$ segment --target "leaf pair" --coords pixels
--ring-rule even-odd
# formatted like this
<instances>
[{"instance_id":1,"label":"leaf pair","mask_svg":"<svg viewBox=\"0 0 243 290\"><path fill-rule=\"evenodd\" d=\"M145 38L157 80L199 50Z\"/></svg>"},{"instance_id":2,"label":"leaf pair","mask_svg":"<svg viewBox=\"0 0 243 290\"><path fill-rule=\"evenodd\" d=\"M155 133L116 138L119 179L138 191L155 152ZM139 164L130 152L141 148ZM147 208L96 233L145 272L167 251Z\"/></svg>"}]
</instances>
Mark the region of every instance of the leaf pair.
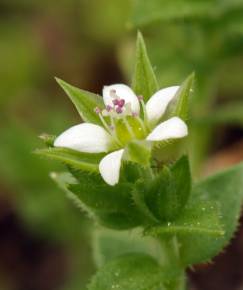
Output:
<instances>
[{"instance_id":1,"label":"leaf pair","mask_svg":"<svg viewBox=\"0 0 243 290\"><path fill-rule=\"evenodd\" d=\"M209 261L223 249L229 242L237 226L240 215L243 196L243 163L230 169L206 179L193 187L191 196L187 206L178 218L173 221L154 227L148 228L147 234L157 236L161 236L176 235L180 246L180 259L185 266Z\"/></svg>"},{"instance_id":2,"label":"leaf pair","mask_svg":"<svg viewBox=\"0 0 243 290\"><path fill-rule=\"evenodd\" d=\"M150 237L146 236L142 238L141 231L136 230L119 232L103 230L99 230L95 235L95 256L99 266L102 266L101 270L95 277L89 289L104 289L102 288L97 288L100 282L102 286L105 285L107 289L119 281L116 276L112 276L107 280L106 271L111 268L114 273L120 269L120 261L124 261L121 265L126 268L126 261L132 261L129 259L137 259L141 262L140 258L142 253L151 257L148 260L156 259L162 266L166 260L167 248L163 248L163 243L170 237L176 237L178 248L178 257L182 268L195 264L209 261L224 248L231 238L236 228L240 214L243 195L243 163L237 166L208 178L196 184L193 188L191 196L188 204L184 210L174 221L165 223L152 227L148 228L146 233L160 239L162 247L158 247L158 241ZM161 268L163 274L160 278L162 282L170 280L165 268ZM127 280L135 278L132 271L122 278ZM130 289L128 285L120 284L120 290ZM173 289L165 284L163 289ZM147 263L147 258L145 258L142 263ZM108 249L107 244L113 245ZM143 280L138 279L138 284ZM129 253L132 255L127 259ZM105 280L108 284L103 284ZM145 287L141 289L151 289Z\"/></svg>"}]
</instances>

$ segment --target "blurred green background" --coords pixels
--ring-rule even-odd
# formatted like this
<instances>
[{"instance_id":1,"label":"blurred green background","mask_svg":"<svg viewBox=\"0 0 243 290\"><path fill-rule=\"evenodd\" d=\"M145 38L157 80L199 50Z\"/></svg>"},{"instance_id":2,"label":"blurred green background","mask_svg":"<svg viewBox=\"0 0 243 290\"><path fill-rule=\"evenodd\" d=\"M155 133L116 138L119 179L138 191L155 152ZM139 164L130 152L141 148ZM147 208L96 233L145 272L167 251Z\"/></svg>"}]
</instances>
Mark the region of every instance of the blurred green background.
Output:
<instances>
[{"instance_id":1,"label":"blurred green background","mask_svg":"<svg viewBox=\"0 0 243 290\"><path fill-rule=\"evenodd\" d=\"M243 0L109 0L61 0L57 1L9 0L0 0L0 128L1 132L0 145L0 289L7 290L80 290L85 288L90 276L95 271L92 261L90 237L92 224L66 197L49 177L49 172L64 169L55 163L40 159L32 153L35 148L43 146L37 137L42 133L58 134L71 125L80 122L79 117L70 102L55 82L54 76L58 76L68 82L84 89L99 93L104 85L119 82L129 82L132 73L136 32L139 28L144 34L150 56L160 83L161 87L181 83L191 71L196 71L197 79L192 106L191 129L191 163L198 175L215 167L242 160L243 94ZM212 289L209 284L203 289ZM211 167L204 167L207 162Z\"/></svg>"}]
</instances>

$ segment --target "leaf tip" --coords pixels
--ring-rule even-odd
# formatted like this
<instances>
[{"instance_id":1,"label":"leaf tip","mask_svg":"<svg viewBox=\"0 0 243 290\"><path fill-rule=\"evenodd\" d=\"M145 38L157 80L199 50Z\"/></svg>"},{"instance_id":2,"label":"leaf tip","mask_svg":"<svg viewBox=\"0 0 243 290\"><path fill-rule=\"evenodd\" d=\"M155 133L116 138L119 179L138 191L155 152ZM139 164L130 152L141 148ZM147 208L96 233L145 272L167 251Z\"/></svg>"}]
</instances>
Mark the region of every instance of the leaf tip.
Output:
<instances>
[{"instance_id":1,"label":"leaf tip","mask_svg":"<svg viewBox=\"0 0 243 290\"><path fill-rule=\"evenodd\" d=\"M63 80L57 77L54 77L54 78L61 88L65 89L65 88L67 85L67 83Z\"/></svg>"},{"instance_id":2,"label":"leaf tip","mask_svg":"<svg viewBox=\"0 0 243 290\"><path fill-rule=\"evenodd\" d=\"M137 44L138 48L140 46L145 46L144 38L142 32L139 30L137 30Z\"/></svg>"},{"instance_id":3,"label":"leaf tip","mask_svg":"<svg viewBox=\"0 0 243 290\"><path fill-rule=\"evenodd\" d=\"M52 147L54 146L54 142L56 138L56 136L47 134L46 133L42 133L42 134L38 136L40 140L41 139L44 142L47 147Z\"/></svg>"}]
</instances>

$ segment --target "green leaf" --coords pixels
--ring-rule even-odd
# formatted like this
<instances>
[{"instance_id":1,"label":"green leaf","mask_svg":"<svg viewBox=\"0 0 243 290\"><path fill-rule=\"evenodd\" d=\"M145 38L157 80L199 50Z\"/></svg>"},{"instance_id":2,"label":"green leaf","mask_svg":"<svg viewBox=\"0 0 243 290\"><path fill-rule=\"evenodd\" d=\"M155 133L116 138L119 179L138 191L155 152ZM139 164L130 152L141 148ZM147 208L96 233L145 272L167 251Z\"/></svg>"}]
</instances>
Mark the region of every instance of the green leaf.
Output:
<instances>
[{"instance_id":1,"label":"green leaf","mask_svg":"<svg viewBox=\"0 0 243 290\"><path fill-rule=\"evenodd\" d=\"M145 233L154 236L177 236L180 245L181 244L181 240L185 239L189 240L194 238L194 237L210 239L211 238L216 239L224 234L224 231L220 222L220 215L219 210L216 204L211 203L207 202L202 202L200 203L187 205L183 212L178 216L175 220L162 223L162 224L149 227L145 230Z\"/></svg>"},{"instance_id":2,"label":"green leaf","mask_svg":"<svg viewBox=\"0 0 243 290\"><path fill-rule=\"evenodd\" d=\"M98 212L104 213L111 212L111 213L116 212L120 212L127 211L130 202L129 197L131 188L129 184L122 184L115 186L111 186L103 184L103 185L98 184L98 185L94 182L92 182L92 176L89 176L87 181L86 175L85 175L82 183L70 185L68 189L77 195L77 197L90 207L94 209Z\"/></svg>"},{"instance_id":3,"label":"green leaf","mask_svg":"<svg viewBox=\"0 0 243 290\"><path fill-rule=\"evenodd\" d=\"M152 212L156 215L158 219L163 220L168 220L170 221L176 218L181 212L185 206L189 198L191 190L191 176L189 162L187 156L183 156L170 168L164 167L160 174L157 176L148 190L147 199L148 204Z\"/></svg>"},{"instance_id":4,"label":"green leaf","mask_svg":"<svg viewBox=\"0 0 243 290\"><path fill-rule=\"evenodd\" d=\"M139 31L137 36L136 53L135 68L134 72L132 86L133 89L137 95L141 95L143 96L145 101L146 101L158 90L158 86L156 78L151 64L147 54L146 48L142 34Z\"/></svg>"},{"instance_id":5,"label":"green leaf","mask_svg":"<svg viewBox=\"0 0 243 290\"><path fill-rule=\"evenodd\" d=\"M195 75L193 72L182 84L179 89L175 97L176 101L177 100L174 111L172 114L173 116L177 116L184 120L185 122L188 118L189 101L189 97L192 90Z\"/></svg>"},{"instance_id":6,"label":"green leaf","mask_svg":"<svg viewBox=\"0 0 243 290\"><path fill-rule=\"evenodd\" d=\"M100 269L96 275L93 278L89 286L88 285L88 290L111 290L115 289L124 290L153 290L164 289L162 281L163 279L162 269L154 259L148 256L140 254L129 254L131 255L126 255L113 260Z\"/></svg>"},{"instance_id":7,"label":"green leaf","mask_svg":"<svg viewBox=\"0 0 243 290\"><path fill-rule=\"evenodd\" d=\"M89 217L95 219L95 216L93 212L83 203L70 191L68 190L68 186L70 186L72 184L76 184L77 182L77 180L68 172L63 172L59 173L55 172L51 172L50 176L55 183L66 193L67 198L69 198L79 209L88 214Z\"/></svg>"},{"instance_id":8,"label":"green leaf","mask_svg":"<svg viewBox=\"0 0 243 290\"><path fill-rule=\"evenodd\" d=\"M111 260L119 256L130 253L137 253L146 254L151 256L157 259L163 259L164 255L160 246L160 242L152 237L144 236L142 229L139 228L127 231L117 231L105 229L95 229L93 237L93 246L95 262L98 267L102 266Z\"/></svg>"},{"instance_id":9,"label":"green leaf","mask_svg":"<svg viewBox=\"0 0 243 290\"><path fill-rule=\"evenodd\" d=\"M198 183L193 189L190 203L192 207L199 208L199 204L203 202L215 203L219 206L215 207L211 208L212 213L217 211L217 207L220 209L220 225L221 223L226 234L216 237L209 235L197 235L180 237L179 242L181 246L180 250L182 262L186 265L194 264L208 261L221 252L224 247L229 243L237 227L241 211L243 192L243 163L240 164L206 179ZM212 222L210 217L206 223L198 219L198 222L208 227L212 227L216 220ZM202 206L200 210L204 210Z\"/></svg>"},{"instance_id":10,"label":"green leaf","mask_svg":"<svg viewBox=\"0 0 243 290\"><path fill-rule=\"evenodd\" d=\"M93 110L97 107L101 108L105 107L103 102L102 97L99 96L95 94L75 87L67 83L60 79L56 78L57 81L69 97L75 106L81 117L85 122L89 122L102 125L102 123L99 117Z\"/></svg>"},{"instance_id":11,"label":"green leaf","mask_svg":"<svg viewBox=\"0 0 243 290\"><path fill-rule=\"evenodd\" d=\"M76 195L86 206L94 211L99 220L101 224L105 225L106 227L113 228L123 229L132 228L140 224L141 220L140 215L134 206L132 202L131 195L131 184L121 182L115 186L110 186L106 184L102 181L102 183L97 183L97 176L85 173L81 173L82 179L79 178L79 184L74 184L70 185L68 189Z\"/></svg>"},{"instance_id":12,"label":"green leaf","mask_svg":"<svg viewBox=\"0 0 243 290\"><path fill-rule=\"evenodd\" d=\"M143 215L146 218L147 222L157 223L159 221L152 211L148 206L146 202L146 196L149 192L150 194L150 188L151 182L147 179L142 179L142 178L136 182L133 190L132 191L132 195L134 202L138 209Z\"/></svg>"},{"instance_id":13,"label":"green leaf","mask_svg":"<svg viewBox=\"0 0 243 290\"><path fill-rule=\"evenodd\" d=\"M142 141L138 140L134 140L130 142L129 142L125 150L125 155L128 160L139 164L143 166L149 166L150 162L151 152L151 142Z\"/></svg>"},{"instance_id":14,"label":"green leaf","mask_svg":"<svg viewBox=\"0 0 243 290\"><path fill-rule=\"evenodd\" d=\"M47 148L43 149L39 149L35 150L35 153L44 157L60 161L67 165L83 171L96 172L98 172L98 166L99 162L104 155L105 154L98 154L84 153L69 149L63 148Z\"/></svg>"}]
</instances>

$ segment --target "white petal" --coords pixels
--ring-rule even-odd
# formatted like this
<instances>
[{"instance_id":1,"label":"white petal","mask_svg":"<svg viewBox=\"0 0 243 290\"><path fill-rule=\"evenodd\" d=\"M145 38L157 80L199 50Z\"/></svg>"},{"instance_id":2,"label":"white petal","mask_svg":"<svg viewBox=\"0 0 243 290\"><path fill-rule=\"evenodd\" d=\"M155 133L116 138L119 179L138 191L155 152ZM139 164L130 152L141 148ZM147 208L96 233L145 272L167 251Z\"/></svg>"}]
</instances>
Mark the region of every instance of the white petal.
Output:
<instances>
[{"instance_id":1,"label":"white petal","mask_svg":"<svg viewBox=\"0 0 243 290\"><path fill-rule=\"evenodd\" d=\"M121 165L122 156L124 151L124 149L119 149L121 150L115 151L107 155L100 161L99 168L100 173L103 178L105 182L112 186L113 186L119 182L120 169Z\"/></svg>"},{"instance_id":2,"label":"white petal","mask_svg":"<svg viewBox=\"0 0 243 290\"><path fill-rule=\"evenodd\" d=\"M183 120L178 117L173 117L161 123L157 126L155 128L147 137L146 140L151 141L161 141L165 140L172 139L182 138L188 135L188 130L187 126Z\"/></svg>"},{"instance_id":3,"label":"white petal","mask_svg":"<svg viewBox=\"0 0 243 290\"><path fill-rule=\"evenodd\" d=\"M110 136L105 129L100 126L94 124L88 123L83 123L72 127L65 131L59 136L55 139L54 146L57 147L63 147L83 152L92 153L107 152L112 144L112 140Z\"/></svg>"},{"instance_id":4,"label":"white petal","mask_svg":"<svg viewBox=\"0 0 243 290\"><path fill-rule=\"evenodd\" d=\"M149 123L154 124L161 118L165 111L168 105L174 97L176 94L179 88L179 86L173 86L166 88L162 89L157 92L150 98L146 104L146 111Z\"/></svg>"},{"instance_id":5,"label":"white petal","mask_svg":"<svg viewBox=\"0 0 243 290\"><path fill-rule=\"evenodd\" d=\"M110 94L111 89L112 90L115 90L118 97L125 100L125 103L130 103L132 111L136 113L139 113L140 107L139 101L137 97L130 87L126 86L128 85L120 84L113 84L115 85L105 86L104 85L103 92L103 96L104 102L106 106L108 105L113 106L112 99L113 101L113 99Z\"/></svg>"}]
</instances>

